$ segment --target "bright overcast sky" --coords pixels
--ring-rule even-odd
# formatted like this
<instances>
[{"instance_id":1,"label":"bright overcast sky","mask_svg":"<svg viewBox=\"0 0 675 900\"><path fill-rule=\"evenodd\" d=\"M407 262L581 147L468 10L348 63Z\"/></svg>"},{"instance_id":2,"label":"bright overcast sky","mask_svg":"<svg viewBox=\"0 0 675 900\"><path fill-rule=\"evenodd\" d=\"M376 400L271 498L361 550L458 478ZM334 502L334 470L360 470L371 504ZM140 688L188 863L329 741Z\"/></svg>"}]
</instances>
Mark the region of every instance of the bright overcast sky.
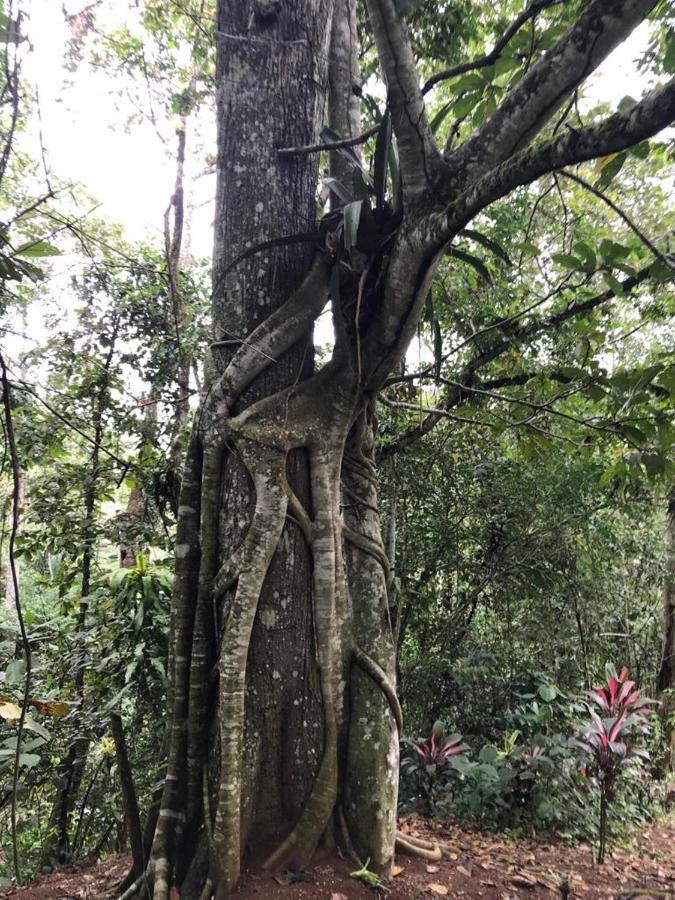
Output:
<instances>
[{"instance_id":1,"label":"bright overcast sky","mask_svg":"<svg viewBox=\"0 0 675 900\"><path fill-rule=\"evenodd\" d=\"M43 138L49 166L58 177L82 183L101 204L98 214L120 223L131 240L161 234L163 214L172 191L173 165L151 125L135 126L127 133L114 106L110 81L105 72L92 72L87 66L73 76L63 71L63 55L69 33L59 0L27 0L30 19L27 29L34 51L25 62L25 75L39 90ZM646 45L648 30L646 22L616 51L593 77L588 92L593 101L605 101L615 105L627 94L641 94L641 81L632 62ZM211 199L215 186L213 177L204 177L186 185L188 200L196 210L191 216L190 249L194 255L211 255ZM79 12L86 4L81 0L66 0L64 6L69 13ZM204 165L204 160L197 160L195 172Z\"/></svg>"}]
</instances>

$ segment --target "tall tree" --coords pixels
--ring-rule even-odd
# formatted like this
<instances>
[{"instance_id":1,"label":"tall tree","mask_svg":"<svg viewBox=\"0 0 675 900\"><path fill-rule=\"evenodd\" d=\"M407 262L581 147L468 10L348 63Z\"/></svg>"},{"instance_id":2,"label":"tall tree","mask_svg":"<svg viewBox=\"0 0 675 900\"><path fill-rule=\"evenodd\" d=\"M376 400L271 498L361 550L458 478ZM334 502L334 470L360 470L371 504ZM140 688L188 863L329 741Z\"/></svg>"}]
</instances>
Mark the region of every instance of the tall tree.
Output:
<instances>
[{"instance_id":1,"label":"tall tree","mask_svg":"<svg viewBox=\"0 0 675 900\"><path fill-rule=\"evenodd\" d=\"M407 30L394 0L367 0L366 6L387 94L387 112L380 127L372 181L358 197L332 181L343 204L312 229L317 168L311 150L318 143L331 59L330 99L331 119L351 125L350 101L354 88L349 54L328 43L353 39L353 5L329 0L219 0L217 23L218 168L213 297L214 338L201 408L196 416L179 504L170 659L170 746L166 779L149 872L155 900L165 900L176 882L184 898L225 897L238 879L245 851L272 867L306 863L320 841L339 841L380 872L388 872L394 853L400 708L395 693L395 656L389 592L392 576L380 533L374 463L375 397L403 356L420 319L435 271L451 241L487 206L547 173L624 150L656 133L675 119L675 80L654 89L629 109L582 127L559 129L552 119L614 48L658 5L654 0L604 0L566 5L558 24L569 26L536 61L526 54L501 102L487 108L485 121L457 147L442 152L428 120ZM323 367L313 366L312 326L330 299L335 335L333 352ZM513 34L553 3L534 2L509 30ZM386 192L388 156L394 168L392 191ZM480 59L465 63L462 72L486 67ZM439 74L436 82L458 74L455 69Z\"/></svg>"},{"instance_id":2,"label":"tall tree","mask_svg":"<svg viewBox=\"0 0 675 900\"><path fill-rule=\"evenodd\" d=\"M671 772L675 767L675 727L672 720L675 715L675 646L675 490L671 489L668 496L666 515L667 536L663 596L663 639L662 656L657 685L660 692L670 692L665 698L662 709L665 737L666 766Z\"/></svg>"}]
</instances>

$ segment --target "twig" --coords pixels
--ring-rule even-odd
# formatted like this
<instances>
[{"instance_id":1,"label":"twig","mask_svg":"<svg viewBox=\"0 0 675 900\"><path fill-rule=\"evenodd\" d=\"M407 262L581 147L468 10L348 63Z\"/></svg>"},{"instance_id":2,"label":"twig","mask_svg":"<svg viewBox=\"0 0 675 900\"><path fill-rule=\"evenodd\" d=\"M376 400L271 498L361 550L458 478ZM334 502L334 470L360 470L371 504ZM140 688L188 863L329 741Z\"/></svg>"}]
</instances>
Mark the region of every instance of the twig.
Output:
<instances>
[{"instance_id":1,"label":"twig","mask_svg":"<svg viewBox=\"0 0 675 900\"><path fill-rule=\"evenodd\" d=\"M559 174L575 182L601 200L613 210L662 263L672 270L675 270L675 261L669 256L660 251L623 210L601 191L579 176L563 169L559 171Z\"/></svg>"},{"instance_id":2,"label":"twig","mask_svg":"<svg viewBox=\"0 0 675 900\"><path fill-rule=\"evenodd\" d=\"M311 145L286 148L278 148L277 153L281 156L292 156L309 154L319 152L335 150L362 144L375 135L380 131L381 126L379 124L355 137L340 140L332 142L323 142Z\"/></svg>"},{"instance_id":3,"label":"twig","mask_svg":"<svg viewBox=\"0 0 675 900\"><path fill-rule=\"evenodd\" d=\"M495 63L502 51L517 32L528 20L533 19L542 11L549 7L560 4L564 0L535 0L532 4L523 11L512 23L490 52L472 61L468 61L437 73L427 80L422 89L422 95L426 94L438 83L477 69L485 68Z\"/></svg>"},{"instance_id":4,"label":"twig","mask_svg":"<svg viewBox=\"0 0 675 900\"><path fill-rule=\"evenodd\" d=\"M17 795L21 745L28 702L32 669L32 654L21 607L18 577L15 558L15 542L19 527L20 503L20 473L19 460L13 425L9 382L4 358L0 353L0 362L5 425L5 430L9 447L13 479L12 500L12 524L9 542L8 555L14 592L14 599L26 664L25 683L17 734L13 776L11 817L13 860L17 883L21 885L21 880L17 831Z\"/></svg>"}]
</instances>

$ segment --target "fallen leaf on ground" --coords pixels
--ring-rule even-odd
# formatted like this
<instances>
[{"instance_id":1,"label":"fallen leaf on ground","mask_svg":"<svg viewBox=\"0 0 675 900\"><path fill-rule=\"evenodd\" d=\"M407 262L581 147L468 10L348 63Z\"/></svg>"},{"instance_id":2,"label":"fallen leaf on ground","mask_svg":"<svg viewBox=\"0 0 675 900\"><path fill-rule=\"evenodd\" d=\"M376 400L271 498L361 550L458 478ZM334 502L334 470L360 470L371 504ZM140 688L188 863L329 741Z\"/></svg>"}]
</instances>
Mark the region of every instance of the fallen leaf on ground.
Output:
<instances>
[{"instance_id":1,"label":"fallen leaf on ground","mask_svg":"<svg viewBox=\"0 0 675 900\"><path fill-rule=\"evenodd\" d=\"M449 891L447 887L441 884L435 883L430 883L427 888L428 891L443 896L448 895Z\"/></svg>"},{"instance_id":2,"label":"fallen leaf on ground","mask_svg":"<svg viewBox=\"0 0 675 900\"><path fill-rule=\"evenodd\" d=\"M436 873L440 870L439 866L430 864L425 867L427 868L426 869L427 873L432 874Z\"/></svg>"},{"instance_id":3,"label":"fallen leaf on ground","mask_svg":"<svg viewBox=\"0 0 675 900\"><path fill-rule=\"evenodd\" d=\"M348 898L343 893L333 892L331 895L331 900L348 900Z\"/></svg>"},{"instance_id":4,"label":"fallen leaf on ground","mask_svg":"<svg viewBox=\"0 0 675 900\"><path fill-rule=\"evenodd\" d=\"M392 867L392 871L391 873L393 877L396 877L405 871L404 867L402 866L395 865Z\"/></svg>"},{"instance_id":5,"label":"fallen leaf on ground","mask_svg":"<svg viewBox=\"0 0 675 900\"><path fill-rule=\"evenodd\" d=\"M509 879L510 882L519 887L530 889L536 888L537 880L534 878L524 873L519 873L511 876Z\"/></svg>"},{"instance_id":6,"label":"fallen leaf on ground","mask_svg":"<svg viewBox=\"0 0 675 900\"><path fill-rule=\"evenodd\" d=\"M473 865L470 859L464 859L458 864L457 868L459 872L467 877L471 877L472 873Z\"/></svg>"}]
</instances>

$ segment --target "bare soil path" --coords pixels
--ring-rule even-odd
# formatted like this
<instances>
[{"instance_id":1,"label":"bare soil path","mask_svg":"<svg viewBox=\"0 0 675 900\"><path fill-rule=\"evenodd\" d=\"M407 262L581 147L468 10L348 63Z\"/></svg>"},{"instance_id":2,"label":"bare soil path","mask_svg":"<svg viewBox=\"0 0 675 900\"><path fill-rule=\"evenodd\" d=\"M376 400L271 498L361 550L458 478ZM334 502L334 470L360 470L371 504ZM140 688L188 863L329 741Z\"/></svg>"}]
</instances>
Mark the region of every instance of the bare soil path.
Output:
<instances>
[{"instance_id":1,"label":"bare soil path","mask_svg":"<svg viewBox=\"0 0 675 900\"><path fill-rule=\"evenodd\" d=\"M402 831L439 842L444 856L437 864L402 856L397 861L397 874L386 884L391 900L408 900L439 897L493 900L525 900L529 898L568 898L628 900L632 898L675 898L675 818L644 828L631 851L614 850L603 866L594 865L589 845L571 846L551 840L516 840L463 828L452 822L428 822L412 817L401 823ZM355 867L350 861L334 856L325 856L304 873L283 873L275 877L248 870L233 897L239 900L370 900L379 895L350 876ZM127 856L116 856L99 863L66 867L50 875L39 876L29 885L19 889L0 889L0 898L16 900L108 900L129 864ZM181 900L177 890L171 900Z\"/></svg>"}]
</instances>

